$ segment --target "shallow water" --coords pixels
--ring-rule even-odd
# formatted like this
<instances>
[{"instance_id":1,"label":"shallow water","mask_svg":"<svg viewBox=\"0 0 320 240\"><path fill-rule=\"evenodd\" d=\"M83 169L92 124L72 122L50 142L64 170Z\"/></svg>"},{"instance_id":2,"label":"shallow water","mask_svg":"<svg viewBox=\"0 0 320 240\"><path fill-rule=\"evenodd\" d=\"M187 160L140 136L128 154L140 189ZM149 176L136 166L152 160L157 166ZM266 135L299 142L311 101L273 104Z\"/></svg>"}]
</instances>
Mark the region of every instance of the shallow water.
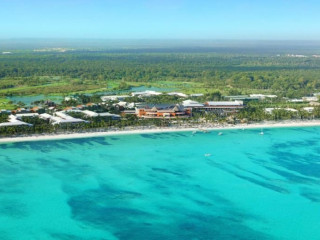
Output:
<instances>
[{"instance_id":1,"label":"shallow water","mask_svg":"<svg viewBox=\"0 0 320 240\"><path fill-rule=\"evenodd\" d=\"M86 94L88 95L92 95L96 94L105 95L122 94L127 94L131 92L135 92L152 91L163 92L167 92L171 91L176 90L176 88L172 88L168 87L167 88L163 87L156 87L150 86L152 87L144 86L140 86L138 87L131 87L130 89L124 90L110 91L106 91L96 92L92 94Z\"/></svg>"},{"instance_id":2,"label":"shallow water","mask_svg":"<svg viewBox=\"0 0 320 240\"><path fill-rule=\"evenodd\" d=\"M59 239L63 240L78 239L140 239L244 239L263 239L320 240L320 127L309 127L307 128L282 128L264 130L264 135L259 135L260 129L244 130L225 130L220 137L217 131L193 134L185 132L114 136L84 139L0 144L0 232L1 240Z\"/></svg>"},{"instance_id":3,"label":"shallow water","mask_svg":"<svg viewBox=\"0 0 320 240\"><path fill-rule=\"evenodd\" d=\"M15 103L21 102L27 105L28 106L32 105L33 102L43 100L50 100L55 102L56 103L61 103L64 98L64 96L60 95L48 95L38 94L40 95L20 96L15 96L7 97L7 99L14 102ZM137 92L149 90L162 92L165 91L172 91L176 89L174 88L162 88L154 87L141 86L137 87L133 87L127 90L113 91L104 91L92 93L86 93L85 95L91 96L94 95L100 95L121 94L132 92Z\"/></svg>"},{"instance_id":4,"label":"shallow water","mask_svg":"<svg viewBox=\"0 0 320 240\"><path fill-rule=\"evenodd\" d=\"M61 103L61 102L64 98L63 96L55 95L45 95L41 94L39 95L21 96L16 96L8 97L6 98L15 103L21 102L27 105L28 106L32 105L33 102L37 101L46 100L50 100L55 102L56 103Z\"/></svg>"}]
</instances>

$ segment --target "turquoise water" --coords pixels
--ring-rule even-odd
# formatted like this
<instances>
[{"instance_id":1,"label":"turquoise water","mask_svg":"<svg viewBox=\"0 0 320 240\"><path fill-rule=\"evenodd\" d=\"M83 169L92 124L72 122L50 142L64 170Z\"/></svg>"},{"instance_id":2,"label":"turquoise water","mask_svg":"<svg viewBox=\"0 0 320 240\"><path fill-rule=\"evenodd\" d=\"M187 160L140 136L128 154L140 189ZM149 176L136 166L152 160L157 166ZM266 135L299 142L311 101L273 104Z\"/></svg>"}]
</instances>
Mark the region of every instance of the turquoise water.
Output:
<instances>
[{"instance_id":1,"label":"turquoise water","mask_svg":"<svg viewBox=\"0 0 320 240\"><path fill-rule=\"evenodd\" d=\"M40 95L21 96L17 96L7 97L8 100L15 102L13 103L22 102L28 106L32 105L33 102L43 100L48 100L48 99L55 102L56 103L61 103L61 102L64 98L63 96L53 95L44 95L40 94Z\"/></svg>"},{"instance_id":2,"label":"turquoise water","mask_svg":"<svg viewBox=\"0 0 320 240\"><path fill-rule=\"evenodd\" d=\"M1 240L59 239L63 240L142 239L199 239L266 240L264 239L320 240L320 127L303 128L265 129L263 135L259 135L260 129L244 130L225 130L220 137L215 131L193 135L189 132L112 136L97 138L5 144L0 144L0 232Z\"/></svg>"},{"instance_id":3,"label":"turquoise water","mask_svg":"<svg viewBox=\"0 0 320 240\"><path fill-rule=\"evenodd\" d=\"M56 103L61 103L61 102L64 98L63 96L55 95L48 95L38 94L40 95L20 96L15 96L7 97L7 99L14 102L14 103L21 102L22 102L28 106L32 105L33 102L43 100L48 100L48 99L55 102ZM117 94L133 92L137 92L149 90L162 92L171 91L175 90L175 88L162 88L154 87L140 86L138 87L133 87L128 90L116 91L104 91L92 93L87 93L86 95L90 96L98 94L104 95Z\"/></svg>"},{"instance_id":4,"label":"turquoise water","mask_svg":"<svg viewBox=\"0 0 320 240\"><path fill-rule=\"evenodd\" d=\"M152 87L144 86L141 86L137 87L131 87L130 89L126 90L110 91L106 91L96 92L92 94L86 94L89 95L99 94L104 95L120 94L124 94L132 92L137 92L150 91L167 92L172 91L177 89L175 88L168 88L170 87L164 88L165 87L161 88L157 87L150 86Z\"/></svg>"}]
</instances>

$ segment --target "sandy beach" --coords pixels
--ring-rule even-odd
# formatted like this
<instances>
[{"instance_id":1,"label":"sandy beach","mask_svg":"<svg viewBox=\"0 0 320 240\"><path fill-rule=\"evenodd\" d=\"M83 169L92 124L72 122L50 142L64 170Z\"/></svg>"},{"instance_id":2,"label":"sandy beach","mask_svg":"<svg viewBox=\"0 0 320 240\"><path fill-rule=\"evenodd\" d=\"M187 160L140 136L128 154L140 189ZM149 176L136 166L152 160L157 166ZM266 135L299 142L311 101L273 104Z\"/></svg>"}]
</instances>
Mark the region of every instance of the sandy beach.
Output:
<instances>
[{"instance_id":1,"label":"sandy beach","mask_svg":"<svg viewBox=\"0 0 320 240\"><path fill-rule=\"evenodd\" d=\"M174 132L202 130L212 131L232 129L262 129L266 128L289 127L305 127L320 126L320 120L305 120L301 121L293 120L286 121L271 121L255 123L247 124L239 124L233 125L229 124L225 125L218 125L212 126L212 124L202 124L197 126L191 127L183 127L185 126L160 128L136 129L113 130L97 132L73 133L53 134L39 135L35 135L16 137L8 137L0 138L0 143L24 142L29 141L37 141L67 139L87 138L94 137L111 136L115 135L138 134L159 133L170 132Z\"/></svg>"}]
</instances>

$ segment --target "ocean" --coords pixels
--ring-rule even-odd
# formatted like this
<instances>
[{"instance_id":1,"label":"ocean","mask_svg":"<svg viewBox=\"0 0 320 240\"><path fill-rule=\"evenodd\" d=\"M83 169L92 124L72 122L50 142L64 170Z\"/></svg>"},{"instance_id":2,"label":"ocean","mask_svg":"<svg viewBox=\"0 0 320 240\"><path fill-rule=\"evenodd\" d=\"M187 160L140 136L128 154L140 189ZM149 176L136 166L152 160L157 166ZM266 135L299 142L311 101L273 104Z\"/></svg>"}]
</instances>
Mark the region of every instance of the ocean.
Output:
<instances>
[{"instance_id":1,"label":"ocean","mask_svg":"<svg viewBox=\"0 0 320 240\"><path fill-rule=\"evenodd\" d=\"M275 239L302 240L320 240L320 127L275 128L264 129L264 134L260 135L260 129L238 129L193 133L185 132L121 135L91 138L0 144L0 240L100 240L104 239L145 240L203 240L208 239L221 240L271 240Z\"/></svg>"}]
</instances>

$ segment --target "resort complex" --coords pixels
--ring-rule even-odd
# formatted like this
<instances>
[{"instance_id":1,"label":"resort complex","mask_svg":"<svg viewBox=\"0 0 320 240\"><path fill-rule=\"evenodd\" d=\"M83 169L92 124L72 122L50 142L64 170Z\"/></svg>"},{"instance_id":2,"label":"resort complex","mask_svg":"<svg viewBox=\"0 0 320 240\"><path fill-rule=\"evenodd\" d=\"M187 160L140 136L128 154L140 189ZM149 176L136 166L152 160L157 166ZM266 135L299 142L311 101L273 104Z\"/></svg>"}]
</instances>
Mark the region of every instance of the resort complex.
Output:
<instances>
[{"instance_id":1,"label":"resort complex","mask_svg":"<svg viewBox=\"0 0 320 240\"><path fill-rule=\"evenodd\" d=\"M22 134L26 133L74 131L88 129L98 129L121 128L128 126L173 126L177 124L189 126L197 126L206 123L216 124L227 123L231 124L256 122L260 120L303 119L314 119L320 117L317 93L313 96L300 98L302 102L297 102L284 98L280 99L275 95L251 94L252 95L220 96L218 100L210 94L187 94L180 92L160 92L148 90L140 92L134 92L124 95L78 96L65 97L63 101L59 103L44 99L36 106L26 106L11 110L1 110L0 117L0 134L6 136L10 134ZM97 102L85 102L81 99L93 100Z\"/></svg>"}]
</instances>

